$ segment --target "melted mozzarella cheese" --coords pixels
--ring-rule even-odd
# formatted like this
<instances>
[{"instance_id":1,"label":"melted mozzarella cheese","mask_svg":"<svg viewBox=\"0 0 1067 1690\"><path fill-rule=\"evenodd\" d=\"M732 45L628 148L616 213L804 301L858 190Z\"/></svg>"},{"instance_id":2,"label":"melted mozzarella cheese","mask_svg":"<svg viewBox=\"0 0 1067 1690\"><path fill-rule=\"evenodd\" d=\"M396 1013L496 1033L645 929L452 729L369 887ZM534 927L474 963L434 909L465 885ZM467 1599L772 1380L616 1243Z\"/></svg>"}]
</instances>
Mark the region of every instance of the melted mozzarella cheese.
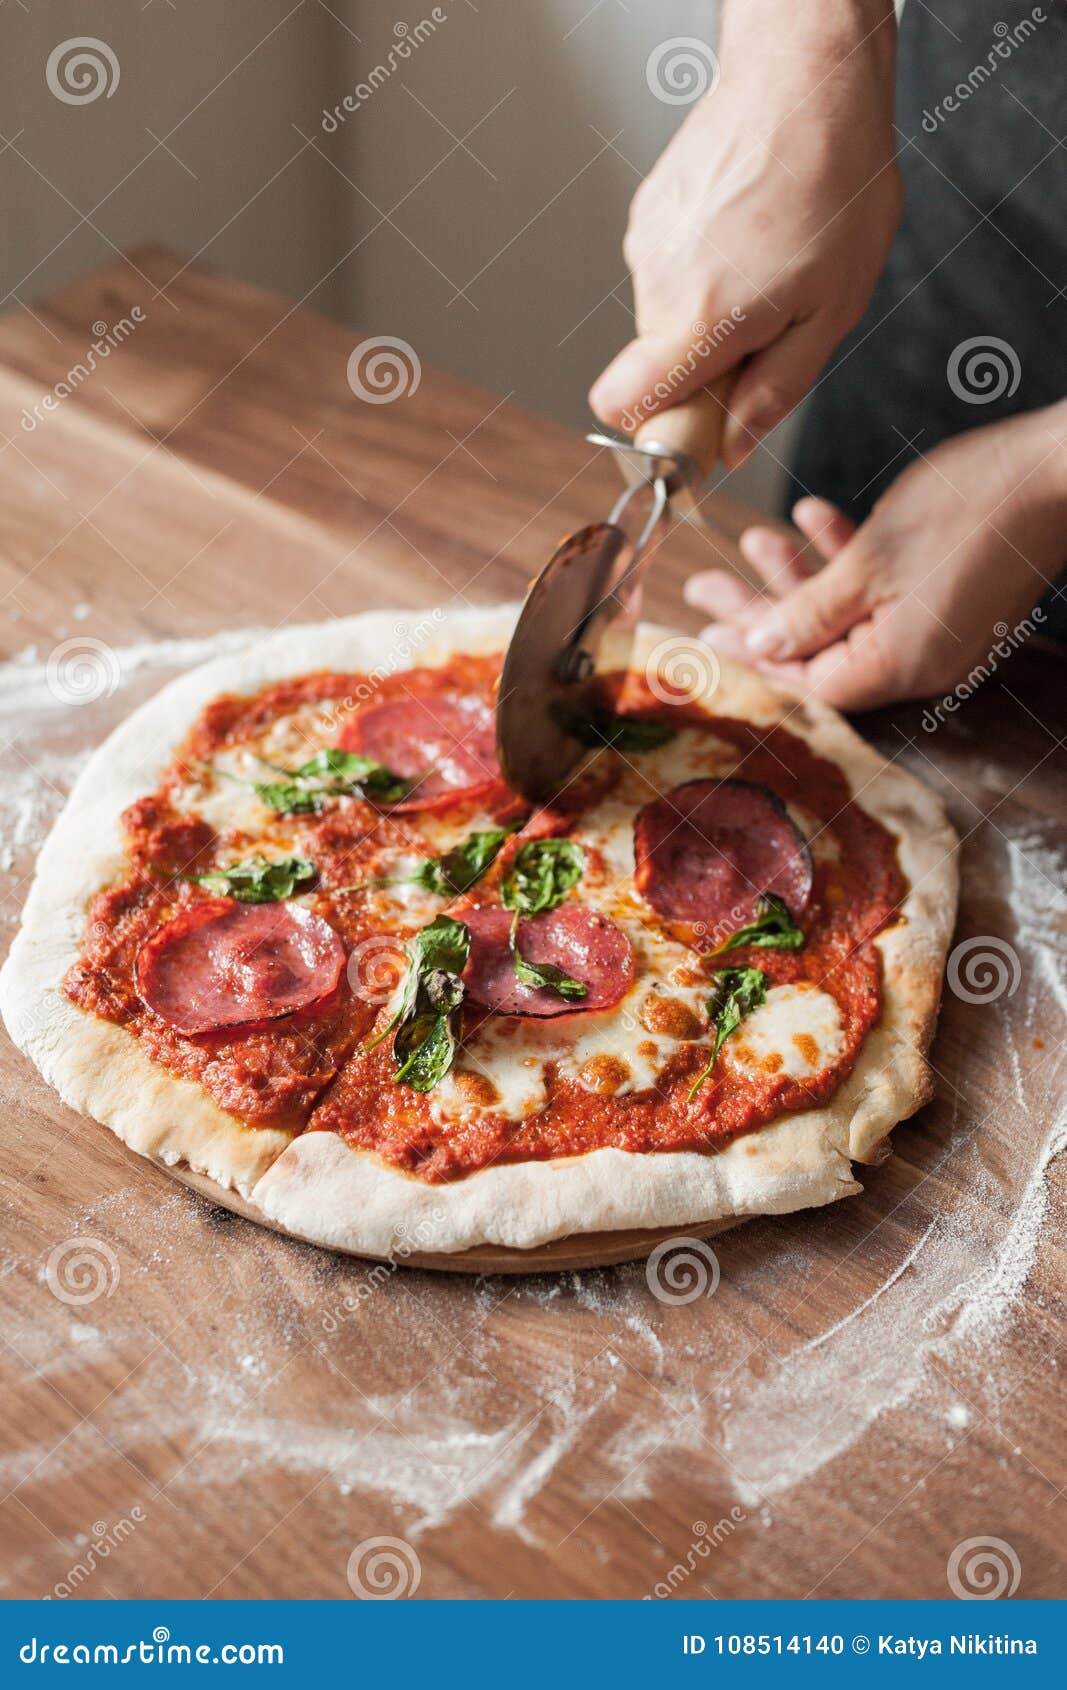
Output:
<instances>
[{"instance_id":1,"label":"melted mozzarella cheese","mask_svg":"<svg viewBox=\"0 0 1067 1690\"><path fill-rule=\"evenodd\" d=\"M790 802L786 807L790 819L807 843L814 863L831 863L841 861L841 852L838 842L816 815Z\"/></svg>"},{"instance_id":2,"label":"melted mozzarella cheese","mask_svg":"<svg viewBox=\"0 0 1067 1690\"><path fill-rule=\"evenodd\" d=\"M668 1062L695 1039L706 1044L710 1037L705 1003L710 983L693 951L661 931L634 887L634 817L639 808L687 781L745 775L735 746L698 730L685 728L652 758L621 758L622 774L615 788L583 817L578 836L587 849L587 865L579 891L581 902L611 918L627 936L635 955L635 982L613 1010L538 1020L490 1016L466 1039L452 1071L426 1097L437 1123L468 1121L481 1113L500 1113L517 1122L533 1116L547 1104L545 1065L552 1062L559 1074L599 1094L622 1095L654 1088ZM236 829L250 832L268 857L294 849L289 820L264 807L249 783L277 778L262 759L289 769L297 767L337 739L337 712L318 704L280 718L254 745L222 749L200 781L185 788L181 801L221 833ZM761 1007L725 1042L721 1059L741 1072L783 1072L802 1081L837 1059L844 1039L836 1000L813 986L774 987ZM381 851L379 873L401 882L426 855L441 855L472 833L499 825L484 808L413 814L410 845ZM365 893L373 920L385 931L409 931L431 922L447 906L441 898L416 886L401 883ZM792 804L788 811L818 860L833 861L840 855L837 843L812 814Z\"/></svg>"},{"instance_id":3,"label":"melted mozzarella cheese","mask_svg":"<svg viewBox=\"0 0 1067 1690\"><path fill-rule=\"evenodd\" d=\"M559 1064L560 1076L578 1081L586 1090L613 1095L621 1095L653 1088L671 1049L671 1041L653 1036L642 1025L632 1010L620 1009L606 1015L586 1017L580 1032Z\"/></svg>"},{"instance_id":4,"label":"melted mozzarella cheese","mask_svg":"<svg viewBox=\"0 0 1067 1690\"><path fill-rule=\"evenodd\" d=\"M182 806L200 815L219 834L235 830L254 832L258 835L273 815L257 797L250 783L282 778L274 775L249 750L242 748L226 748L216 753L211 770L205 770L201 778L183 786L179 800Z\"/></svg>"},{"instance_id":5,"label":"melted mozzarella cheese","mask_svg":"<svg viewBox=\"0 0 1067 1690\"><path fill-rule=\"evenodd\" d=\"M617 806L626 812L630 828L636 808L666 794L676 786L698 779L721 779L730 776L739 768L741 759L735 747L707 732L683 726L674 738L650 757L641 754L619 755L623 774L615 791Z\"/></svg>"},{"instance_id":6,"label":"melted mozzarella cheese","mask_svg":"<svg viewBox=\"0 0 1067 1690\"><path fill-rule=\"evenodd\" d=\"M370 926L379 923L383 929L390 930L398 926L420 928L432 922L443 910L442 898L410 880L423 859L410 853L383 853L380 874L394 884L375 886L360 894L365 900L363 907L370 919Z\"/></svg>"},{"instance_id":7,"label":"melted mozzarella cheese","mask_svg":"<svg viewBox=\"0 0 1067 1690\"><path fill-rule=\"evenodd\" d=\"M625 934L634 952L635 979L619 1005L607 1011L540 1020L487 1021L464 1046L480 1067L483 1061L483 1044L488 1043L493 1078L505 1050L507 1061L538 1066L545 1060L553 1060L561 1077L577 1080L585 1089L618 1095L653 1088L666 1062L690 1039L707 1028L704 1005L709 984L699 970L693 952L649 924L630 889L593 865L582 883L582 903L609 916ZM646 1007L650 996L668 1002L669 1009L652 1020ZM673 1013L674 1022L690 1023L681 1033L667 1031ZM496 1029L501 1026L509 1029L504 1037Z\"/></svg>"},{"instance_id":8,"label":"melted mozzarella cheese","mask_svg":"<svg viewBox=\"0 0 1067 1690\"><path fill-rule=\"evenodd\" d=\"M268 831L284 831L286 819L261 802L253 786L285 779L281 771L300 768L320 751L335 744L339 730L337 713L324 705L309 706L278 719L258 738L241 745L221 748L196 779L182 787L180 805L198 814L219 834L236 830L261 836ZM412 838L427 841L427 855L439 855L461 842L471 832L496 828L499 824L486 810L464 811L459 818L446 812L423 811L410 817ZM413 869L420 858L399 850L393 855L384 852L382 873L397 878ZM440 900L436 900L427 920L440 910ZM403 822L403 813L393 819Z\"/></svg>"},{"instance_id":9,"label":"melted mozzarella cheese","mask_svg":"<svg viewBox=\"0 0 1067 1690\"><path fill-rule=\"evenodd\" d=\"M427 839L430 854L440 855L461 842L472 832L500 830L501 824L490 812L480 807L473 811L464 807L459 820L448 810L415 812L411 819L421 835Z\"/></svg>"},{"instance_id":10,"label":"melted mozzarella cheese","mask_svg":"<svg viewBox=\"0 0 1067 1690\"><path fill-rule=\"evenodd\" d=\"M833 996L808 983L772 987L763 1005L749 1016L723 1046L722 1057L733 1068L749 1074L783 1073L800 1081L817 1074L839 1058L845 1041L840 1009Z\"/></svg>"},{"instance_id":11,"label":"melted mozzarella cheese","mask_svg":"<svg viewBox=\"0 0 1067 1690\"><path fill-rule=\"evenodd\" d=\"M336 706L320 703L302 707L273 721L260 739L258 748L267 759L286 768L300 767L308 761L322 748L336 744L343 716Z\"/></svg>"},{"instance_id":12,"label":"melted mozzarella cheese","mask_svg":"<svg viewBox=\"0 0 1067 1690\"><path fill-rule=\"evenodd\" d=\"M587 865L579 889L581 902L615 922L630 942L635 958L635 980L621 1002L611 1010L542 1021L512 1021L506 1040L495 1033L496 1020L489 1020L464 1046L464 1057L483 1067L483 1046L490 1047L486 1069L495 1077L499 1070L498 1052L506 1052L505 1062L526 1065L531 1075L550 1057L560 1075L600 1094L621 1095L653 1088L667 1063L695 1036L704 1037L707 1029L705 1002L708 984L691 949L658 929L633 887L634 856L633 827L635 808L685 779L726 772L721 758L732 757L731 748L684 730L666 751L675 755L667 770L657 767L656 789L637 771L628 768L619 787L583 817L579 837L587 849ZM667 1001L668 1009L653 1019L646 1008L651 997ZM465 1101L467 1114L479 1106Z\"/></svg>"},{"instance_id":13,"label":"melted mozzarella cheese","mask_svg":"<svg viewBox=\"0 0 1067 1690\"><path fill-rule=\"evenodd\" d=\"M501 1113L513 1120L521 1120L543 1108L547 1100L544 1063L559 1052L559 1034L550 1023L521 1022L505 1018L489 1018L474 1037L466 1041L455 1066L427 1097L432 1115L438 1123L467 1120L482 1112Z\"/></svg>"}]
</instances>

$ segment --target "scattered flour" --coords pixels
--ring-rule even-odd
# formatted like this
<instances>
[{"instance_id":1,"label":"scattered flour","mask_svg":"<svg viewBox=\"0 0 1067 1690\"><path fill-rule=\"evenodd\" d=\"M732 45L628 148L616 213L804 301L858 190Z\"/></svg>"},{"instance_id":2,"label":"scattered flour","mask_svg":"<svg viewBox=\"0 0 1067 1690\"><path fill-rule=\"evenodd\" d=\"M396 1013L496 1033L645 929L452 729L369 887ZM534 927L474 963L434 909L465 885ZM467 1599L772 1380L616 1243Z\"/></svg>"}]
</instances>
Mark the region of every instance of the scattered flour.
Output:
<instances>
[{"instance_id":1,"label":"scattered flour","mask_svg":"<svg viewBox=\"0 0 1067 1690\"><path fill-rule=\"evenodd\" d=\"M101 672L116 684L106 695L74 706L49 682L48 653L29 645L0 667L0 760L4 773L0 785L0 872L19 872L16 884L2 889L12 901L5 913L10 923L16 916L25 892L24 877L32 871L33 859L91 750L134 707L175 673L247 645L261 630L252 628L223 631L210 637L149 641L108 649ZM84 605L74 607L75 616L90 609Z\"/></svg>"},{"instance_id":2,"label":"scattered flour","mask_svg":"<svg viewBox=\"0 0 1067 1690\"><path fill-rule=\"evenodd\" d=\"M54 1320L27 1321L12 1339L26 1367L71 1391L86 1369L106 1385L97 1419L123 1451L170 1450L168 1493L239 1484L270 1469L330 1481L341 1495L381 1495L413 1536L442 1525L471 1505L500 1528L540 1543L558 1524L549 1507L560 1474L591 1511L609 1494L626 1501L654 1493L658 1473L683 1469L696 1497L732 1491L754 1520L772 1524L778 1500L851 1451L882 1420L908 1404L954 1436L967 1436L977 1416L940 1372L974 1365L989 1373L1035 1263L1048 1202L1047 1170L1067 1140L1056 1051L1067 1006L1065 863L1032 825L1006 839L998 883L967 888L985 923L1013 945L1021 962L1017 999L973 1007L948 999L946 1014L976 1017L999 1062L1000 1095L990 1088L989 1067L951 1076L956 1108L949 1127L905 1129L916 1183L899 1203L881 1186L868 1231L848 1252L867 1289L842 1310L839 1271L851 1233L829 1212L727 1232L716 1246L724 1271L714 1298L667 1308L650 1294L642 1265L549 1279L472 1281L397 1271L330 1327L323 1321L369 1270L257 1232L255 1259L274 1275L271 1298L256 1302L253 1279L234 1280L236 1222L178 1190L160 1203L157 1189L138 1179L71 1218L71 1230L109 1240L123 1267L119 1291L59 1341ZM81 710L60 709L48 689L45 664L31 648L0 673L0 744L14 741L0 795L4 864L25 875L87 748L172 672L245 643L253 631L127 647L116 653L121 682L114 696ZM218 1280L210 1341L145 1329L138 1288L151 1276L174 1273L194 1251ZM90 1417L61 1441L0 1458L0 1478L12 1485L47 1485L100 1461L101 1441ZM37 1282L40 1262L15 1265Z\"/></svg>"},{"instance_id":3,"label":"scattered flour","mask_svg":"<svg viewBox=\"0 0 1067 1690\"><path fill-rule=\"evenodd\" d=\"M850 1447L874 1420L908 1402L930 1378L931 1363L961 1364L968 1354L992 1354L1034 1266L1047 1207L1046 1172L1067 1143L1063 1074L1053 1053L1038 1062L1031 1037L1030 1063L1013 1069L1011 1096L991 1100L980 1079L963 1073L957 1083L970 1093L959 1100L977 1129L951 1141L930 1175L935 1188L940 1167L952 1170L951 1199L865 1300L817 1338L793 1351L775 1378L734 1383L723 1444L734 1465L743 1501L787 1491ZM1006 842L1007 892L1023 1002L1010 1023L1002 1000L971 1006L971 1013L991 1017L996 1048L1014 1050L1015 1022L1028 1031L1047 1027L1047 1046L1062 1045L1067 967L1067 862L1030 833ZM924 1202L928 1189L921 1183L913 1199Z\"/></svg>"}]
</instances>

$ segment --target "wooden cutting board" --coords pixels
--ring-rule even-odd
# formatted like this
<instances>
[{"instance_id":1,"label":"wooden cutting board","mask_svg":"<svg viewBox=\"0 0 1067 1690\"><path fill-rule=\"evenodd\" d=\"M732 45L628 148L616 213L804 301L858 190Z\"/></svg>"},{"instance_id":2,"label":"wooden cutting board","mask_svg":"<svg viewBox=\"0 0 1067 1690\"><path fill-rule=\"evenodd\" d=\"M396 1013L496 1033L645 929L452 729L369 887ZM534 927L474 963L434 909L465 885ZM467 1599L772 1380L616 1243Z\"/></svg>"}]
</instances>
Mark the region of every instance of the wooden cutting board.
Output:
<instances>
[{"instance_id":1,"label":"wooden cutting board","mask_svg":"<svg viewBox=\"0 0 1067 1690\"><path fill-rule=\"evenodd\" d=\"M273 1234L187 1192L62 1106L6 1041L0 1049L5 1219L6 1593L152 1596L345 1596L350 1554L372 1537L400 1538L420 1566L420 1596L944 1595L957 1546L991 1536L1019 1595L1051 1596L1062 1584L1063 1479L1058 1380L1065 1270L1053 1220L1063 1181L1054 1157L1063 1086L1064 663L1032 641L942 725L911 705L864 719L861 731L943 792L964 841L960 954L934 1052L938 1099L896 1135L897 1153L856 1198L819 1213L755 1222L715 1237L713 1283L665 1301L636 1265L543 1278L452 1277L337 1258ZM616 469L567 430L425 367L417 391L386 406L356 402L345 374L360 335L244 285L184 269L166 253L142 252L0 322L0 579L5 593L3 707L4 932L12 933L39 840L86 751L163 680L243 633L393 603L417 616L437 602L515 598L563 534L610 505ZM648 615L695 629L680 592L687 573L719 562L729 542L686 528L664 547L649 590ZM89 639L116 656L114 691L62 709L47 684L57 649ZM120 349L71 382L98 325L128 318L144 314ZM716 498L715 520L736 535L748 513Z\"/></svg>"},{"instance_id":2,"label":"wooden cutting board","mask_svg":"<svg viewBox=\"0 0 1067 1690\"><path fill-rule=\"evenodd\" d=\"M678 1227L579 1234L551 1241L528 1251L486 1244L450 1255L412 1251L403 1258L405 1268L480 1275L544 1274L581 1271L643 1260L662 1242L676 1239L683 1229ZM205 1198L251 1221L275 1230L275 1224L255 1203L223 1188L206 1176L184 1166L172 1170L181 1181ZM705 1223L692 1229L702 1240L728 1228L730 1222L709 1225Z\"/></svg>"}]
</instances>

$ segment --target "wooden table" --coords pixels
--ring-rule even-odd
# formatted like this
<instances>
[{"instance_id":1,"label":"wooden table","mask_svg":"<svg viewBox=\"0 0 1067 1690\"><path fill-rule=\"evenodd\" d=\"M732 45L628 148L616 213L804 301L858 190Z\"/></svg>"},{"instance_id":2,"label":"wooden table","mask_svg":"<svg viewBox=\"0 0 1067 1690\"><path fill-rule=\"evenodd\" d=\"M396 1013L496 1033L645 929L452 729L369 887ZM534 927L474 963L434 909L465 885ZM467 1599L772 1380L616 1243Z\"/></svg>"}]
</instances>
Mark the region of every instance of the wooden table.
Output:
<instances>
[{"instance_id":1,"label":"wooden table","mask_svg":"<svg viewBox=\"0 0 1067 1690\"><path fill-rule=\"evenodd\" d=\"M651 1295L641 1265L552 1281L475 1280L377 1268L297 1245L211 1207L62 1106L6 1043L0 1057L4 1157L5 1595L343 1597L367 1575L367 1539L393 1538L401 1585L423 1596L941 1596L969 1538L994 1538L1005 1582L1027 1597L1062 1592L1064 1536L1061 1342L1065 1263L1052 1213L1064 1184L1052 1157L1063 1091L1064 666L1031 644L932 733L916 705L866 719L863 731L943 791L964 839L961 939L995 951L1001 979L977 984L961 954L934 1053L938 1100L896 1134L897 1155L865 1177L864 1195L825 1211L746 1225L715 1240L721 1279L714 1295L668 1306ZM3 639L17 663L4 671L6 792L26 788L5 888L4 927L12 932L38 840L83 752L166 677L206 652L219 632L312 620L388 603L413 613L439 602L516 596L563 532L605 510L616 490L615 467L564 429L427 368L415 393L386 405L357 402L345 374L357 336L252 288L183 269L165 253L141 252L0 323ZM63 642L89 638L116 652L121 685L97 701L61 709L47 691L47 660ZM680 583L718 549L707 535L685 530L663 547L649 611L692 630ZM144 320L47 410L40 401L134 305ZM64 1275L73 1238L89 1263L82 1291ZM720 500L715 515L733 533L744 513Z\"/></svg>"}]
</instances>

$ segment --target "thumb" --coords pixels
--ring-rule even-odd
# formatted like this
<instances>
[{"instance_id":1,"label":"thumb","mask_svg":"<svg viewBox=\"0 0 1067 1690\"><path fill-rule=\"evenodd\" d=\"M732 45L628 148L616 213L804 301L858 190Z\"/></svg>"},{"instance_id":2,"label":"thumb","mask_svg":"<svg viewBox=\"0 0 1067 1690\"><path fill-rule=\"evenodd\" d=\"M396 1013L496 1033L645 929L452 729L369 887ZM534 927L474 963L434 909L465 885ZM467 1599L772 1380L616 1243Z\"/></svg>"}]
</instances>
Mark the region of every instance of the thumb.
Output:
<instances>
[{"instance_id":1,"label":"thumb","mask_svg":"<svg viewBox=\"0 0 1067 1690\"><path fill-rule=\"evenodd\" d=\"M591 407L602 422L632 435L646 419L698 392L736 362L743 352L727 338L718 346L692 335L682 340L648 335L632 339L600 376L588 394Z\"/></svg>"},{"instance_id":2,"label":"thumb","mask_svg":"<svg viewBox=\"0 0 1067 1690\"><path fill-rule=\"evenodd\" d=\"M813 577L782 598L746 632L746 645L751 656L778 662L809 657L839 638L868 613L871 576L857 545L847 545Z\"/></svg>"}]
</instances>

